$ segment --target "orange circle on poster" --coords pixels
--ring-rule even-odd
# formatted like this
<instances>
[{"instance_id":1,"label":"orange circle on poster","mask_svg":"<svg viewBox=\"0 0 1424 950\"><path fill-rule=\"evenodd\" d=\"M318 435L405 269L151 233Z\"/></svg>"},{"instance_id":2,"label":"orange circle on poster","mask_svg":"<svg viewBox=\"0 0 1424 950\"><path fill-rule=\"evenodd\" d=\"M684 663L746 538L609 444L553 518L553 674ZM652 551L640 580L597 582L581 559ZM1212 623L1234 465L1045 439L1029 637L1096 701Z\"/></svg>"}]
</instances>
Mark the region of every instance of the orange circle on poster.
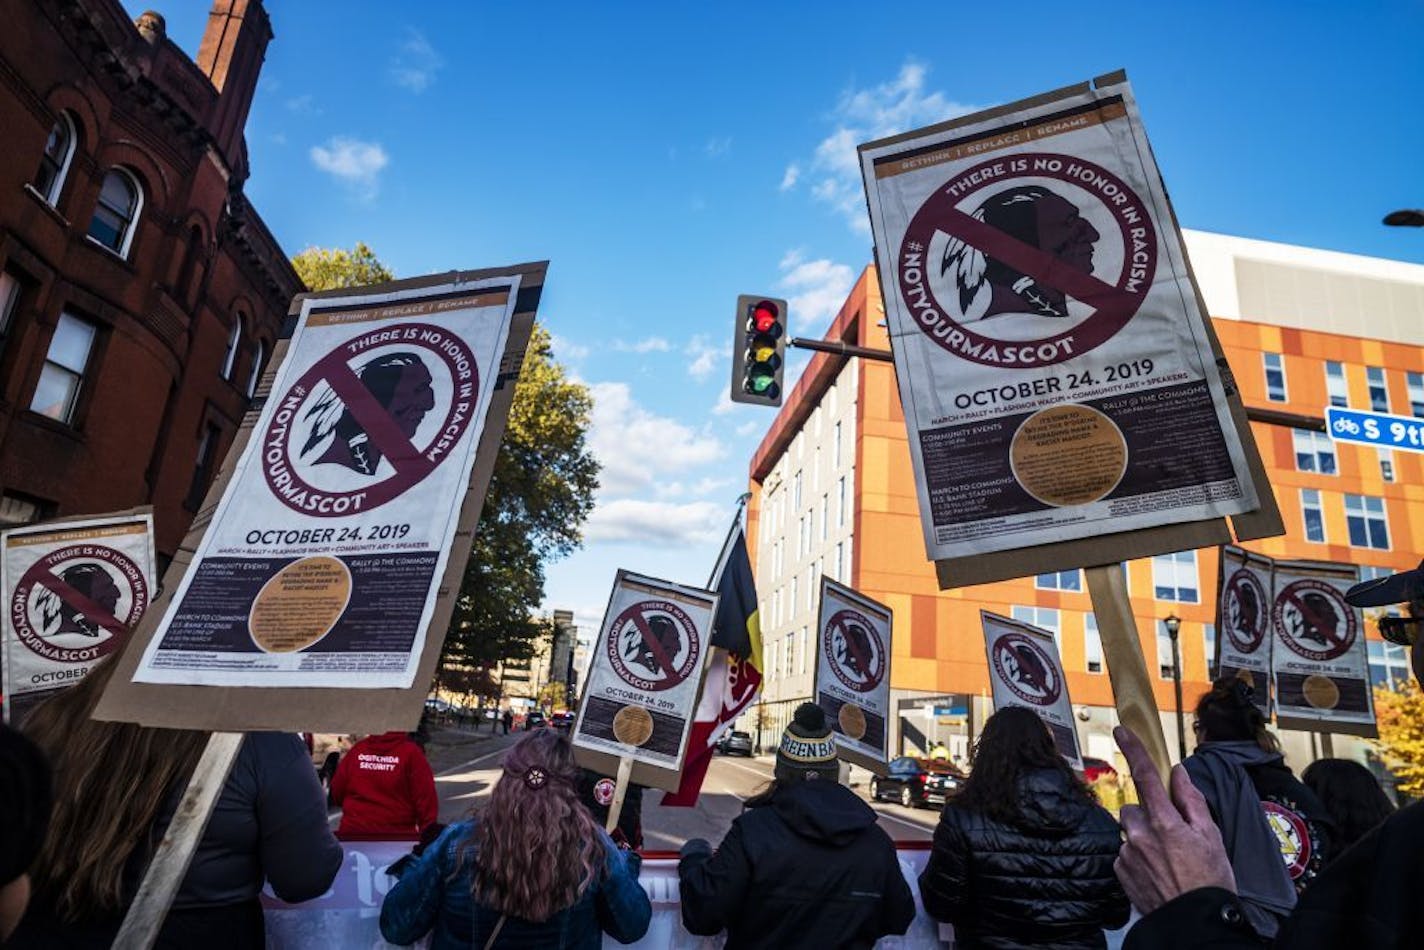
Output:
<instances>
[{"instance_id":1,"label":"orange circle on poster","mask_svg":"<svg viewBox=\"0 0 1424 950\"><path fill-rule=\"evenodd\" d=\"M852 740L862 740L867 732L867 723L864 711L858 706L852 703L845 703L840 709L837 717L842 733Z\"/></svg>"},{"instance_id":2,"label":"orange circle on poster","mask_svg":"<svg viewBox=\"0 0 1424 950\"><path fill-rule=\"evenodd\" d=\"M249 631L254 643L268 653L291 653L307 648L319 641L335 626L350 599L352 580L348 567L336 557L314 556L299 559L283 568L266 582L256 598L249 613Z\"/></svg>"},{"instance_id":3,"label":"orange circle on poster","mask_svg":"<svg viewBox=\"0 0 1424 950\"><path fill-rule=\"evenodd\" d=\"M1056 507L1086 504L1100 500L1116 487L1126 470L1128 452L1125 439L1117 427L1104 413L1087 406L1067 404L1040 410L1024 421L1015 433L1010 448L1010 460L1015 477L1026 492L1045 504Z\"/></svg>"},{"instance_id":4,"label":"orange circle on poster","mask_svg":"<svg viewBox=\"0 0 1424 950\"><path fill-rule=\"evenodd\" d=\"M1302 684L1302 692L1305 699L1312 707L1320 709L1334 709L1340 701L1340 693L1338 685L1327 676L1315 674L1306 677Z\"/></svg>"},{"instance_id":5,"label":"orange circle on poster","mask_svg":"<svg viewBox=\"0 0 1424 950\"><path fill-rule=\"evenodd\" d=\"M628 705L621 708L615 715L613 721L613 732L616 740L624 744L639 748L651 738L654 728L653 720L650 713L642 706Z\"/></svg>"}]
</instances>

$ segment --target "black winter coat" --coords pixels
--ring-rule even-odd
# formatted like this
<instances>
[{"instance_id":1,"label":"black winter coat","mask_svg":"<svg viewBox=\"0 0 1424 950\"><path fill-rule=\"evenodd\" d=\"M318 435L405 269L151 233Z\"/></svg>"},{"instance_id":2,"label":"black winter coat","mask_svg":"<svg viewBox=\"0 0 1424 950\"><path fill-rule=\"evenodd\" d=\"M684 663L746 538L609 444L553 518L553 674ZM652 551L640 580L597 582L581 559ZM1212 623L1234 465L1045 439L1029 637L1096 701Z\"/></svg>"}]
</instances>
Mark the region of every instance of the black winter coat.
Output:
<instances>
[{"instance_id":1,"label":"black winter coat","mask_svg":"<svg viewBox=\"0 0 1424 950\"><path fill-rule=\"evenodd\" d=\"M1115 875L1113 865L1120 847L1119 825L1105 809L1085 799L1069 786L1067 775L1045 768L1024 775L1019 783L1016 820L1008 825L949 802L935 831L932 854L919 880L924 907L931 916L954 925L958 947L968 950L979 948L1104 948L1103 929L1123 927L1130 913L1129 903Z\"/></svg>"},{"instance_id":2,"label":"black winter coat","mask_svg":"<svg viewBox=\"0 0 1424 950\"><path fill-rule=\"evenodd\" d=\"M715 854L702 842L689 842L678 868L683 922L692 934L711 935L727 930L726 948L870 948L881 936L905 933L915 916L915 904L891 839L876 824L877 814L850 790L833 781L808 780L778 789L770 803L748 808L734 822Z\"/></svg>"}]
</instances>

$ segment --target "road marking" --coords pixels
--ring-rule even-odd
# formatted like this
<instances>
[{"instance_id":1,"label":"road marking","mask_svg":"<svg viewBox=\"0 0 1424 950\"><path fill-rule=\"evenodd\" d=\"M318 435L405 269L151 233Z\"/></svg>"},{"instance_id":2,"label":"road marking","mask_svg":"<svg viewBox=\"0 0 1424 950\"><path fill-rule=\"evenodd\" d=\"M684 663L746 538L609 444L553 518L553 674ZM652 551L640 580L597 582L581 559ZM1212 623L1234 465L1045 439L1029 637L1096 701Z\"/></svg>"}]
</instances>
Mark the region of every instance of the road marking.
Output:
<instances>
[{"instance_id":1,"label":"road marking","mask_svg":"<svg viewBox=\"0 0 1424 950\"><path fill-rule=\"evenodd\" d=\"M469 768L469 767L494 756L499 755L507 751L509 747L508 745L497 750L475 758L459 765L451 767L436 774L436 778L445 777Z\"/></svg>"},{"instance_id":2,"label":"road marking","mask_svg":"<svg viewBox=\"0 0 1424 950\"><path fill-rule=\"evenodd\" d=\"M903 824L923 833L933 834L934 828L904 819L875 807L872 805L873 810L881 817Z\"/></svg>"}]
</instances>

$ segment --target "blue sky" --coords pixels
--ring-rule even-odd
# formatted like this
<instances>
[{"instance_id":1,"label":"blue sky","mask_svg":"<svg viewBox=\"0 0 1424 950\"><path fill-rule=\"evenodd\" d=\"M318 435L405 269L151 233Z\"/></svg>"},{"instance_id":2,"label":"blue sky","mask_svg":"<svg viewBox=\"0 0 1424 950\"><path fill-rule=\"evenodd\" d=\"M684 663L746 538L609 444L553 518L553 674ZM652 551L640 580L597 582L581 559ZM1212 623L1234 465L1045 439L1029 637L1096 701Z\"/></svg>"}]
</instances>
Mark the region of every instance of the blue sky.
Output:
<instances>
[{"instance_id":1,"label":"blue sky","mask_svg":"<svg viewBox=\"0 0 1424 950\"><path fill-rule=\"evenodd\" d=\"M1381 227L1386 211L1424 205L1424 56L1424 4L1412 3L971 4L726 3L652 4L301 3L270 2L275 34L247 130L253 202L288 252L367 241L400 276L548 258L552 264L540 317L555 335L557 356L596 396L593 444L606 469L586 548L549 571L548 606L574 609L587 634L597 623L618 566L690 583L704 583L771 411L727 402L732 307L738 293L772 293L791 299L794 331L818 335L872 252L853 151L857 143L1126 67L1183 226L1424 263L1424 230ZM207 14L203 0L162 7L173 41L195 54Z\"/></svg>"}]
</instances>

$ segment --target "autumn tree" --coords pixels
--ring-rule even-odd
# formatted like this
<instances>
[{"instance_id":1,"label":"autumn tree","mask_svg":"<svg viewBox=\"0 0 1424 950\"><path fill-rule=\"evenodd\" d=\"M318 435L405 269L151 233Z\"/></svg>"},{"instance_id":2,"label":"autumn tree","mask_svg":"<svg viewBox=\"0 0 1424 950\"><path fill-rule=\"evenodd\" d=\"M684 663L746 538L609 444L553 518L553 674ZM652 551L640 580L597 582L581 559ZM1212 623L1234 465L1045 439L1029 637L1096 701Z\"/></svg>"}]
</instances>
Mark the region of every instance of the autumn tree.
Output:
<instances>
[{"instance_id":1,"label":"autumn tree","mask_svg":"<svg viewBox=\"0 0 1424 950\"><path fill-rule=\"evenodd\" d=\"M1424 693L1411 677L1395 689L1378 688L1374 690L1375 709L1379 734L1374 744L1397 778L1399 790L1413 796L1424 794Z\"/></svg>"},{"instance_id":2,"label":"autumn tree","mask_svg":"<svg viewBox=\"0 0 1424 950\"><path fill-rule=\"evenodd\" d=\"M575 550L582 542L581 526L591 513L599 466L586 445L593 401L586 385L570 380L553 357L549 332L536 325L528 345L493 474L441 658L439 675L486 669L504 660L529 659L537 639L551 628L550 619L536 615L544 596L545 564ZM308 248L292 259L295 268L311 290L352 288L394 279L394 275L365 243L359 241L352 250Z\"/></svg>"}]
</instances>

